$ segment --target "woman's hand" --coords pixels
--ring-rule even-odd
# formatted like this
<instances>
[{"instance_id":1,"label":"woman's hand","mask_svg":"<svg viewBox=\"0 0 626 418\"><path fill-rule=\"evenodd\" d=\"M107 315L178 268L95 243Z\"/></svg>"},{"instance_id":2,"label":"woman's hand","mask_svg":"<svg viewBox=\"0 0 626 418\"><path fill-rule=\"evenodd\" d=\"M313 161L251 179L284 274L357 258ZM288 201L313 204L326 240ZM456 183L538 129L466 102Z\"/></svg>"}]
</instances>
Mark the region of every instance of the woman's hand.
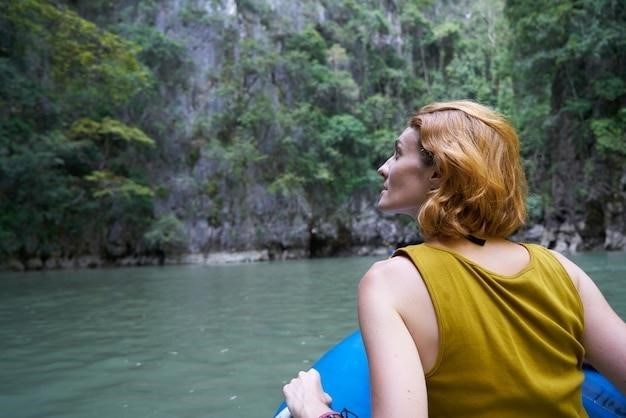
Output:
<instances>
[{"instance_id":1,"label":"woman's hand","mask_svg":"<svg viewBox=\"0 0 626 418\"><path fill-rule=\"evenodd\" d=\"M332 400L330 396L323 390L319 373L316 369L310 369L308 372L300 371L297 377L291 380L291 382L283 387L283 393L289 410L293 418L317 418L325 413L332 411L329 406Z\"/></svg>"}]
</instances>

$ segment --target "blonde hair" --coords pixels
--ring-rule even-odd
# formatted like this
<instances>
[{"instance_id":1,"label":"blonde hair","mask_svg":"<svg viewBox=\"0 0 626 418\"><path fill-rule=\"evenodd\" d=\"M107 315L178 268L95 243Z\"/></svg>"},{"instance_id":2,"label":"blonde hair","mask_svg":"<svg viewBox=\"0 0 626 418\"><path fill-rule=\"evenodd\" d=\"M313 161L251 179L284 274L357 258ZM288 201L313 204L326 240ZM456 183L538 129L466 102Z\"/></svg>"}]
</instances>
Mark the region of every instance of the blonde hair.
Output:
<instances>
[{"instance_id":1,"label":"blonde hair","mask_svg":"<svg viewBox=\"0 0 626 418\"><path fill-rule=\"evenodd\" d=\"M431 191L428 198L420 208L417 217L422 235L425 239L433 237L457 237L471 234L487 237L507 237L524 224L526 217L526 202L527 185L520 157L520 149L518 137L514 129L504 116L489 108L471 101L454 101L429 104L421 109L410 119L410 126L419 132L421 151L425 161L434 164L440 179L439 185Z\"/></svg>"}]
</instances>

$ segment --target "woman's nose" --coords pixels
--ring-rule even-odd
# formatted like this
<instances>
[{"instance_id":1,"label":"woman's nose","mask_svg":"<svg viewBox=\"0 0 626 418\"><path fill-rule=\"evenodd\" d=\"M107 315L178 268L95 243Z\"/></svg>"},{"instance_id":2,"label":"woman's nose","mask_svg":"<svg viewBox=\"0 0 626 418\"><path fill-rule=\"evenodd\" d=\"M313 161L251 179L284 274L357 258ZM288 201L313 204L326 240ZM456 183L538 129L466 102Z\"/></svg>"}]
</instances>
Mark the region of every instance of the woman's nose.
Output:
<instances>
[{"instance_id":1,"label":"woman's nose","mask_svg":"<svg viewBox=\"0 0 626 418\"><path fill-rule=\"evenodd\" d=\"M377 173L384 178L386 178L388 171L388 160L387 160L377 169Z\"/></svg>"}]
</instances>

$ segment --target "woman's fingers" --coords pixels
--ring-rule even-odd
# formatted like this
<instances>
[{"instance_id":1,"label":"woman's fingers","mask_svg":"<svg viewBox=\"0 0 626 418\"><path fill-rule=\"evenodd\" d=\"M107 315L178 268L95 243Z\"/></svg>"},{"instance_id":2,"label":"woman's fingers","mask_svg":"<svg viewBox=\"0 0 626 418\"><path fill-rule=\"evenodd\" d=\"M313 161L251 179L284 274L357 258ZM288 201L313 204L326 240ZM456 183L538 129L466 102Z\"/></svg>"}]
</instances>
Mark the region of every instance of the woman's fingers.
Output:
<instances>
[{"instance_id":1,"label":"woman's fingers","mask_svg":"<svg viewBox=\"0 0 626 418\"><path fill-rule=\"evenodd\" d=\"M318 371L313 368L308 371L300 371L296 377L283 387L283 392L286 402L291 413L295 417L308 416L310 411L312 416L318 416L330 410L328 406L332 399L323 389L321 383L321 378Z\"/></svg>"}]
</instances>

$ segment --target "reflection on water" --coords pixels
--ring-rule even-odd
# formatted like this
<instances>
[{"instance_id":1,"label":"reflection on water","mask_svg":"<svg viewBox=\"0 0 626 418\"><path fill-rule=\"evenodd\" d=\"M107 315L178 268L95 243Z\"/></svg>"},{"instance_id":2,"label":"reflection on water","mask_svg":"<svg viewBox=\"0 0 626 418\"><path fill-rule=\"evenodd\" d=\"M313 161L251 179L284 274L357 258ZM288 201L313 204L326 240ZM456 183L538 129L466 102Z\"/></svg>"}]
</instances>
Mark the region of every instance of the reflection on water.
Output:
<instances>
[{"instance_id":1,"label":"reflection on water","mask_svg":"<svg viewBox=\"0 0 626 418\"><path fill-rule=\"evenodd\" d=\"M269 416L279 401L281 385L299 369L304 369L332 344L356 327L355 286L374 258L347 258L297 261L213 267L199 266L0 274L0 411L12 417L254 417ZM593 253L574 257L593 277L622 318L626 318L626 257L624 253Z\"/></svg>"}]
</instances>

